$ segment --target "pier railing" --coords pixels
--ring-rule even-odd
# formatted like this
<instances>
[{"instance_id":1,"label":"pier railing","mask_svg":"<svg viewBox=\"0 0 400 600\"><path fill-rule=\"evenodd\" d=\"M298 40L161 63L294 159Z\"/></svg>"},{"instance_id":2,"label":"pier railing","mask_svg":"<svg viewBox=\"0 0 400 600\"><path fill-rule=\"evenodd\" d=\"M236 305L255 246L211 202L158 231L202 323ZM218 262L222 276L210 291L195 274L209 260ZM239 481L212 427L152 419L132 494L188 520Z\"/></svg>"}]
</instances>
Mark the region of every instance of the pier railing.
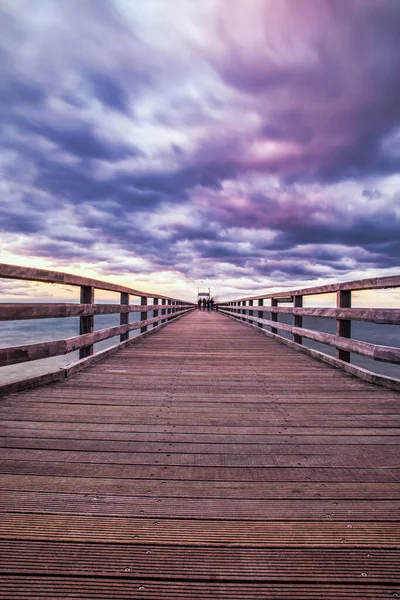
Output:
<instances>
[{"instance_id":1,"label":"pier railing","mask_svg":"<svg viewBox=\"0 0 400 600\"><path fill-rule=\"evenodd\" d=\"M352 339L352 321L361 321L380 324L400 325L400 308L352 308L352 291L367 291L392 288L400 288L400 276L389 276L327 285L297 290L241 298L220 303L218 308L221 313L239 320L259 329L268 336L274 337L291 346L304 351L321 360L339 367L366 380L400 390L400 380L392 377L387 377L351 364L351 355L355 354L378 361L400 365L400 347L380 345L364 341ZM336 321L336 334L328 333L318 330L303 327L303 317L329 318ZM320 296L336 293L336 308L314 307L303 307L304 299L311 296ZM304 338L336 348L336 357L302 345ZM291 324L279 321L280 315L288 315L293 320ZM291 340L283 336L282 331L292 336Z\"/></svg>"},{"instance_id":2,"label":"pier railing","mask_svg":"<svg viewBox=\"0 0 400 600\"><path fill-rule=\"evenodd\" d=\"M172 320L182 316L195 308L195 304L171 297L149 293L107 282L64 273L33 268L28 268L5 264L0 264L0 279L48 283L78 287L80 291L80 303L34 302L24 302L0 303L0 321L17 321L22 320L79 317L79 334L69 338L0 348L0 367L58 356L79 350L79 360L61 369L43 375L20 380L0 386L0 394L38 385L68 376L98 360L137 340L139 336L130 340L130 331L139 330L142 335L150 333ZM95 331L94 320L96 315L109 315L120 314L120 325ZM119 303L95 303L95 290L107 291L119 294ZM94 353L94 344L118 336L120 341L105 350ZM140 321L130 322L130 313L140 313ZM136 297L136 303L131 303L131 297ZM148 318L149 311L153 313L153 317Z\"/></svg>"}]
</instances>

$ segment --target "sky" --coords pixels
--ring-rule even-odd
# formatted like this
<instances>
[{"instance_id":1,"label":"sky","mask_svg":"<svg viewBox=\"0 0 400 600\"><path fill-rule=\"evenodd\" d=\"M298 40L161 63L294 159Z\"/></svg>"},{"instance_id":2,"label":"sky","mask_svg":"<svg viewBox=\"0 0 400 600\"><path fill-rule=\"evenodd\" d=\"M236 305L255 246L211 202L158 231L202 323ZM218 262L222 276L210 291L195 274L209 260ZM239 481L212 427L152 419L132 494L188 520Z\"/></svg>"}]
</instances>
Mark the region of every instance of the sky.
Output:
<instances>
[{"instance_id":1,"label":"sky","mask_svg":"<svg viewBox=\"0 0 400 600\"><path fill-rule=\"evenodd\" d=\"M88 275L142 289L192 299L199 289L210 288L221 299L361 278L399 274L400 245L400 0L0 0L0 239L1 261ZM38 291L20 284L22 293ZM6 295L11 284L3 282Z\"/></svg>"}]
</instances>

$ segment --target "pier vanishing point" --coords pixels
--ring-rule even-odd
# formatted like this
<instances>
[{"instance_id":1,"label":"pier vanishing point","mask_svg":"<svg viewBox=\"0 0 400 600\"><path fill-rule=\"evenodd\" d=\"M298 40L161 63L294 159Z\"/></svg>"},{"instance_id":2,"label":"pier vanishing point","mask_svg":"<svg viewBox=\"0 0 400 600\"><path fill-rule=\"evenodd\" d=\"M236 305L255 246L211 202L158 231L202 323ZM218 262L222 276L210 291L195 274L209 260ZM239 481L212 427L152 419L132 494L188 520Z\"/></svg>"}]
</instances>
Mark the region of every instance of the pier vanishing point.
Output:
<instances>
[{"instance_id":1,"label":"pier vanishing point","mask_svg":"<svg viewBox=\"0 0 400 600\"><path fill-rule=\"evenodd\" d=\"M400 287L400 277L386 277L245 298L219 304L217 311L199 311L193 303L63 273L0 264L0 278L75 286L80 293L75 303L0 303L1 321L79 317L79 330L75 337L0 348L0 365L6 367L79 351L68 366L0 385L1 442L0 457L0 599L219 599L229 600L400 599L399 470L400 381L353 365L353 354L393 364L400 364L400 348L353 339L351 325L353 321L399 326L400 309L352 308L352 292ZM336 333L327 334L304 326L308 316L336 321ZM335 292L336 308L306 308L304 299ZM119 313L119 325L106 329L96 329L96 316ZM97 289L119 294L118 303L106 304L96 300ZM305 339L335 348L335 357L307 347ZM115 345L96 353L96 343L114 337Z\"/></svg>"}]
</instances>

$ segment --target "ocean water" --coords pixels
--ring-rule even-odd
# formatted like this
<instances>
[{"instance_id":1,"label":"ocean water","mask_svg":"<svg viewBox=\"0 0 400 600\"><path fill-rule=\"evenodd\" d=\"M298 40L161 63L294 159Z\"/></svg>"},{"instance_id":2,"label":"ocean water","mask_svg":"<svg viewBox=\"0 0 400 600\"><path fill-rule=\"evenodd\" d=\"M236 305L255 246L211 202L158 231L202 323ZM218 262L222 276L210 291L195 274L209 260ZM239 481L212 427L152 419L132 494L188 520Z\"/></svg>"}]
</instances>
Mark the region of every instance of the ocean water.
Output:
<instances>
[{"instance_id":1,"label":"ocean water","mask_svg":"<svg viewBox=\"0 0 400 600\"><path fill-rule=\"evenodd\" d=\"M57 340L72 337L79 334L79 318L66 318L0 322L0 348L24 344ZM78 351L66 355L0 368L0 383L4 383L25 377L42 374L74 362L78 359ZM384 325L353 321L352 326L352 338L376 344L389 346L400 347L400 325ZM400 365L379 362L371 359L351 354L351 363L380 374L400 379ZM335 319L308 317L303 317L303 327L334 334L336 327ZM95 315L95 331L119 325L120 314ZM333 356L335 355L335 348L303 338L304 345ZM111 346L120 341L118 336L95 344L95 352ZM279 314L279 321L291 324L292 319L291 315ZM130 322L140 321L140 313L130 313ZM131 339L139 334L139 330L134 330L130 332ZM292 340L292 335L285 332L281 332L282 336ZM266 319L270 319L270 313L264 313ZM149 312L149 319L153 316L153 312Z\"/></svg>"},{"instance_id":2,"label":"ocean water","mask_svg":"<svg viewBox=\"0 0 400 600\"><path fill-rule=\"evenodd\" d=\"M0 348L25 344L61 340L79 335L79 317L39 319L13 321L0 321ZM38 375L63 367L78 360L78 350L69 354L0 368L0 383L5 383L26 377ZM110 314L108 315L96 315L94 319L94 327L95 331L120 325L120 314ZM119 336L111 338L94 344L94 352L98 352L119 342ZM130 316L130 323L140 321L140 313L132 312ZM130 338L134 338L141 332L138 328L130 332ZM151 310L148 314L148 318L153 317Z\"/></svg>"}]
</instances>

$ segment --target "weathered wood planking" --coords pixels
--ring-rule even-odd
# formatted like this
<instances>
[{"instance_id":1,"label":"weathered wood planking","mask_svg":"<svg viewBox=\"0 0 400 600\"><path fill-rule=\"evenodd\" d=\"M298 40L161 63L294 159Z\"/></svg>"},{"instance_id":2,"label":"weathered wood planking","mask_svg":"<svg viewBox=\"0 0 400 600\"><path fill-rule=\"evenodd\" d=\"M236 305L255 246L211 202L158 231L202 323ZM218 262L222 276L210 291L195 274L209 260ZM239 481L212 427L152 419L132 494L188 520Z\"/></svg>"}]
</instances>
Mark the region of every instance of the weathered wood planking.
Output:
<instances>
[{"instance_id":1,"label":"weathered wood planking","mask_svg":"<svg viewBox=\"0 0 400 600\"><path fill-rule=\"evenodd\" d=\"M138 578L133 575L128 576L91 578L86 576L76 577L56 577L47 578L40 576L0 576L0 599L5 600L12 598L59 599L81 599L94 598L98 600L128 600L143 598L150 600L189 600L201 600L215 598L219 600L264 600L271 598L275 600L309 600L313 598L328 600L391 600L399 594L399 585L389 586L377 584L368 585L350 584L346 585L335 583L313 585L308 582L300 582L296 585L288 583L289 575L284 582L261 582L249 583L247 579L238 583L220 582L214 573L220 569L218 564L213 566L211 573L212 581L162 579L154 580L148 577ZM119 566L126 573L130 573L131 569L125 562ZM359 578L366 577L365 573L361 573Z\"/></svg>"},{"instance_id":2,"label":"weathered wood planking","mask_svg":"<svg viewBox=\"0 0 400 600\"><path fill-rule=\"evenodd\" d=\"M400 582L400 573L397 567L400 556L400 550L377 549L371 556L365 550L355 549L339 549L335 551L329 551L309 549L288 549L285 555L275 549L213 547L209 548L179 546L169 547L158 545L152 547L150 551L145 551L139 546L111 544L105 547L97 544L70 544L34 542L4 541L4 561L11 567L17 564L22 572L34 571L39 574L61 575L67 571L70 575L78 576L86 573L93 575L130 578L133 571L137 577L147 577L149 572L158 570L159 576L169 579L185 578L189 580L203 579L207 582L212 572L217 580L243 581L245 578L263 582L272 578L284 581L288 579L302 581L306 579L311 568L315 579L324 582L325 578L338 582L355 580L364 572L368 572L368 582L378 583L383 562L387 564L387 575L394 584ZM238 561L241 565L241 571L237 570ZM124 564L131 566L121 569ZM336 569L339 563L342 569Z\"/></svg>"},{"instance_id":3,"label":"weathered wood planking","mask_svg":"<svg viewBox=\"0 0 400 600\"><path fill-rule=\"evenodd\" d=\"M61 383L3 398L0 404L0 415L3 420L0 457L0 598L145 598L164 599L211 598L236 599L277 598L380 599L400 596L399 551L399 394L361 381L319 362L218 314L197 311Z\"/></svg>"}]
</instances>

